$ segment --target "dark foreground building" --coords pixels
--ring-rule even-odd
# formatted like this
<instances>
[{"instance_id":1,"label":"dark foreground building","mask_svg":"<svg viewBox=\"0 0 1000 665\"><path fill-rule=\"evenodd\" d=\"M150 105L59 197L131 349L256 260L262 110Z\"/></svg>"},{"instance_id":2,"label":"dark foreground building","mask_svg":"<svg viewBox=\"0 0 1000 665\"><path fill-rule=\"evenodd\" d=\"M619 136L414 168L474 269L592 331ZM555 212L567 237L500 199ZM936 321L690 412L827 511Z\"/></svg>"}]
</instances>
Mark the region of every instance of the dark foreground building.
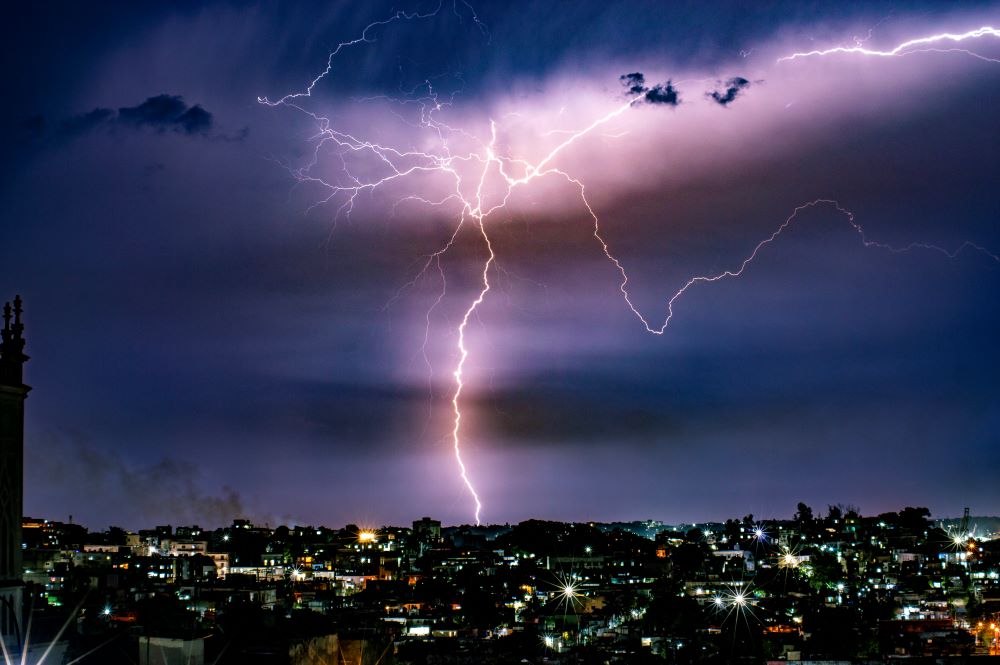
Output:
<instances>
[{"instance_id":1,"label":"dark foreground building","mask_svg":"<svg viewBox=\"0 0 1000 665\"><path fill-rule=\"evenodd\" d=\"M19 649L22 635L21 625L23 601L21 526L23 491L23 450L24 402L30 388L23 383L22 366L28 358L24 353L24 346L21 299L18 295L13 302L4 304L2 338L0 342L0 633L9 647Z\"/></svg>"}]
</instances>

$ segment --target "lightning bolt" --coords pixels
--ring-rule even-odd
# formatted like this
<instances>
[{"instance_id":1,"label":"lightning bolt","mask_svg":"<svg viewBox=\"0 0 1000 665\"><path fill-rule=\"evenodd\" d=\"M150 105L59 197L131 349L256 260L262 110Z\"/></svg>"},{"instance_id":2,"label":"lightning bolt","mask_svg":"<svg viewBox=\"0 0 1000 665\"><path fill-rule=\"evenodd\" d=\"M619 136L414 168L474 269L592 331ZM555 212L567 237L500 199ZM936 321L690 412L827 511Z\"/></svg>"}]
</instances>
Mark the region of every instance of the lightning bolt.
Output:
<instances>
[{"instance_id":1,"label":"lightning bolt","mask_svg":"<svg viewBox=\"0 0 1000 665\"><path fill-rule=\"evenodd\" d=\"M495 260L495 255L483 222L481 218L478 223L478 227L488 249L489 255L482 268L482 288L477 297L468 307L458 328L458 339L459 361L453 374L456 386L451 400L454 416L452 435L454 454L460 470L461 479L473 498L475 505L475 514L476 525L480 524L482 505L480 498L468 475L466 466L461 455L461 439L460 435L462 415L460 407L460 399L464 384L462 379L464 366L469 354L468 350L465 344L465 332L470 317L484 300L491 287L488 276L489 269Z\"/></svg>"},{"instance_id":2,"label":"lightning bolt","mask_svg":"<svg viewBox=\"0 0 1000 665\"><path fill-rule=\"evenodd\" d=\"M830 55L839 53L881 57L895 57L924 52L959 52L989 62L1000 63L1000 59L990 58L962 48L938 48L933 45L941 43L959 43L969 40L984 37L1000 37L1000 30L989 26L984 26L979 28L962 33L944 33L908 40L901 43L889 50L880 50L867 48L862 45L865 40L856 40L856 45L851 47L841 46L820 50L794 53L777 59L778 63L809 57Z\"/></svg>"},{"instance_id":3,"label":"lightning bolt","mask_svg":"<svg viewBox=\"0 0 1000 665\"><path fill-rule=\"evenodd\" d=\"M554 165L557 158L574 144L604 127L643 99L641 93L622 102L580 129L552 129L543 136L566 136L536 162L505 155L497 148L497 122L491 119L488 142L463 129L453 127L440 119L440 114L451 106L455 93L442 100L430 79L412 90L410 99L377 98L395 103L419 105L419 120L413 127L432 132L437 140L437 149L428 151L390 147L335 128L330 119L302 106L320 82L332 73L336 55L346 48L375 41L374 31L396 22L427 19L440 13L442 3L428 13L397 12L388 18L368 25L358 38L338 44L329 55L325 69L301 92L286 95L274 101L259 96L258 102L271 107L284 106L305 114L316 122L315 147L306 165L296 168L284 166L299 183L314 183L329 192L308 209L340 201L333 219L351 215L358 196L419 175L438 174L448 183L447 195L435 200L415 194L401 197L393 206L393 211L404 201L440 208L455 205L458 220L446 244L426 257L416 276L397 290L387 307L435 266L440 274L442 288L427 314L422 350L425 363L431 368L426 352L433 310L442 302L448 285L440 260L453 247L460 232L470 225L480 237L486 257L481 266L478 291L466 307L457 329L456 360L453 372L451 444L461 481L473 500L476 525L480 524L483 504L464 459L462 395L466 388L465 371L470 352L467 335L469 323L491 291L490 271L498 268L487 222L490 216L506 207L514 190L541 178L556 177L575 189L593 224L593 235L608 260L620 274L619 289L627 306L649 333L663 336L674 317L674 305L694 286L740 277L765 249L776 241L805 211L822 206L834 207L858 236L863 246L900 254L918 249L934 251L952 259L965 251L976 251L1000 264L999 256L974 243L965 242L953 250L918 242L898 247L869 239L852 212L833 199L816 199L799 205L769 236L758 242L738 266L724 271L690 278L666 301L666 312L661 324L652 324L631 299L629 274L601 233L599 217L588 200L585 183ZM957 42L984 36L1000 36L997 30L986 27L958 35L948 33L907 41L890 51L873 51L860 45L789 55L779 61L839 52L886 56L906 55L946 40ZM339 159L342 180L330 182L313 172L320 162L321 151L329 145ZM346 156L365 156L385 174L362 178L351 172ZM487 201L487 180L501 183L499 200ZM473 149L453 153L454 138L472 143ZM486 30L468 4L462 2L484 35ZM461 17L457 0L451 8Z\"/></svg>"},{"instance_id":4,"label":"lightning bolt","mask_svg":"<svg viewBox=\"0 0 1000 665\"><path fill-rule=\"evenodd\" d=\"M630 309L646 328L647 332L663 336L674 316L673 306L689 289L698 284L712 283L742 276L746 270L757 258L761 251L774 242L796 221L802 211L825 205L831 206L843 216L849 226L858 236L863 246L867 248L876 248L897 254L907 253L917 249L933 251L952 259L968 249L982 254L996 263L1000 263L1000 257L981 246L968 241L963 242L955 250L949 250L937 245L919 242L915 242L899 247L869 239L862 227L855 219L855 215L834 199L816 199L797 206L787 218L766 238L758 243L736 268L708 275L696 276L689 279L669 299L666 304L666 315L659 327L652 326L632 301L628 289L629 277L620 261L613 255L604 239L600 236L596 215L591 211L595 225L594 235L600 242L606 255L617 267L622 277L620 289Z\"/></svg>"}]
</instances>

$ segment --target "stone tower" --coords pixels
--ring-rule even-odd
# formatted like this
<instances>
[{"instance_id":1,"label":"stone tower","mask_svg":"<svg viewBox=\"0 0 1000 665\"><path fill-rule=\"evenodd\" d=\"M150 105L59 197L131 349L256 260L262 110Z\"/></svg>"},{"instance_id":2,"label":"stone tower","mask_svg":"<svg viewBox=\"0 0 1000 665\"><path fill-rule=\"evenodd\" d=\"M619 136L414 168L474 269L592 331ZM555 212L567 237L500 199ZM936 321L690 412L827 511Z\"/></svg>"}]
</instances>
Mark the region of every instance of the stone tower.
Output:
<instances>
[{"instance_id":1,"label":"stone tower","mask_svg":"<svg viewBox=\"0 0 1000 665\"><path fill-rule=\"evenodd\" d=\"M29 359L24 350L21 297L16 295L12 306L10 302L4 304L2 337L0 337L0 632L8 645L19 645L21 641L21 625L23 601L21 519L22 521L24 401L31 388L23 383L22 365Z\"/></svg>"}]
</instances>

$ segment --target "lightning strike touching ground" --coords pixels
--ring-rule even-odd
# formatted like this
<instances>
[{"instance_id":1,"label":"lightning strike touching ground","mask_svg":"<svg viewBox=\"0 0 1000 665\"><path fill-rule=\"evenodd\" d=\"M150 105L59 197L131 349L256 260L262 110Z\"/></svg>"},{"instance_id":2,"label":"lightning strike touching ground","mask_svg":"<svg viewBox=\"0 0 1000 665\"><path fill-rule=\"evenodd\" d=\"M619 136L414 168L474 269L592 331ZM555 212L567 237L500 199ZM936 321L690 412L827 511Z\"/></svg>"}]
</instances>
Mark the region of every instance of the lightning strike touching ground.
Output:
<instances>
[{"instance_id":1,"label":"lightning strike touching ground","mask_svg":"<svg viewBox=\"0 0 1000 665\"><path fill-rule=\"evenodd\" d=\"M482 277L483 286L477 298L470 304L458 328L458 346L460 357L454 375L456 386L452 399L452 403L454 414L454 424L452 432L453 445L456 460L459 467L462 480L475 501L475 517L477 526L480 522L480 516L482 505L479 496L469 478L466 467L462 459L460 434L461 420L460 398L464 384L462 378L464 366L469 354L465 344L465 331L470 317L485 298L490 289L490 284L488 276L489 270L495 259L491 243L481 219L478 225L489 252L489 257L483 266Z\"/></svg>"},{"instance_id":2,"label":"lightning strike touching ground","mask_svg":"<svg viewBox=\"0 0 1000 665\"><path fill-rule=\"evenodd\" d=\"M937 48L932 45L942 43L959 43L969 40L988 36L1000 38L1000 30L986 25L977 29L958 34L952 33L944 33L908 40L889 50L880 50L867 48L862 45L863 41L856 41L856 45L851 47L843 46L805 52L799 52L778 58L777 63L815 56L823 56L840 53L882 57L897 57L914 53L931 52L957 52L990 62L1000 63L1000 59L990 58L962 48Z\"/></svg>"},{"instance_id":3,"label":"lightning strike touching ground","mask_svg":"<svg viewBox=\"0 0 1000 665\"><path fill-rule=\"evenodd\" d=\"M599 217L588 200L585 183L555 164L557 158L573 145L591 135L602 136L600 130L643 100L645 94L633 95L577 129L553 128L541 135L566 137L535 161L504 154L498 146L498 122L491 118L489 140L483 140L470 131L452 126L439 117L453 104L455 93L442 99L429 79L409 92L413 96L402 99L378 98L389 102L419 106L419 122L409 123L418 130L430 132L437 144L431 149L393 147L335 128L329 117L305 108L304 101L312 97L317 85L333 73L335 57L347 48L376 41L375 31L396 22L427 19L438 14L443 5L427 13L397 12L388 18L368 25L358 38L338 44L330 53L325 68L302 92L288 94L274 101L260 96L259 103L272 107L284 106L305 114L316 123L315 147L306 165L297 168L285 167L295 180L321 187L328 193L309 208L338 203L334 220L351 215L359 195L422 176L437 176L444 180L447 194L433 199L415 192L398 198L392 210L405 201L447 210L455 205L457 221L446 243L425 258L419 273L397 291L387 306L418 282L433 265L441 276L441 291L427 313L422 350L429 371L433 370L426 352L432 311L440 304L448 287L441 261L466 226L473 225L485 251L475 297L468 303L457 329L456 360L453 371L451 444L462 484L473 500L476 525L481 523L483 504L463 456L464 451L462 397L466 389L465 372L470 353L467 335L469 322L491 291L490 272L498 267L487 224L490 217L507 206L515 189L551 175L574 187L593 224L593 236L621 278L619 288L626 305L650 334L663 335L674 318L674 304L694 286L740 277L764 249L776 241L805 211L826 205L836 210L859 237L863 247L901 253L923 248L953 258L971 249L1000 264L999 256L974 243L965 242L953 250L918 242L898 247L869 239L852 212L833 199L820 198L799 205L769 236L759 242L737 267L717 273L691 277L667 300L663 322L653 325L631 299L629 274L602 234ZM986 27L960 34L948 33L910 40L889 51L868 50L859 39L856 46L791 54L778 62L836 53L854 53L877 56L899 56L922 51L943 50L932 46L942 42L956 43L985 36L1000 37L1000 31ZM339 156L339 181L314 173L321 161L321 151L329 147ZM372 161L364 174L353 172L345 156ZM471 150L453 152L453 139L472 144ZM499 183L499 194L489 190L488 183ZM730 603L742 611L743 602ZM475 24L485 29L472 11ZM963 50L957 49L986 60L991 59ZM512 112L501 119L520 115ZM457 1L452 10L460 13Z\"/></svg>"}]
</instances>

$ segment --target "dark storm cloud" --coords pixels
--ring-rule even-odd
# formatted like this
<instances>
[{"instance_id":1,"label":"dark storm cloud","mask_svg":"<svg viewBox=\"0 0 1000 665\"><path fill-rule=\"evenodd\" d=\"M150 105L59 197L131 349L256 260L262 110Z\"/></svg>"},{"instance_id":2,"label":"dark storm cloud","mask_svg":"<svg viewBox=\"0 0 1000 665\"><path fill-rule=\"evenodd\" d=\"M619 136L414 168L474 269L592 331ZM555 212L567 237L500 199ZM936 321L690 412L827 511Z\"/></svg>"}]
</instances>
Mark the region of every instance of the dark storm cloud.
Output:
<instances>
[{"instance_id":1,"label":"dark storm cloud","mask_svg":"<svg viewBox=\"0 0 1000 665\"><path fill-rule=\"evenodd\" d=\"M188 107L181 96L162 94L151 98L136 106L119 108L117 119L119 124L153 128L158 131L178 131L188 134L207 134L213 127L213 116L199 105Z\"/></svg>"},{"instance_id":2,"label":"dark storm cloud","mask_svg":"<svg viewBox=\"0 0 1000 665\"><path fill-rule=\"evenodd\" d=\"M28 450L28 461L40 478L63 478L58 490L69 495L86 496L91 503L120 504L119 519L135 520L138 524L124 524L129 527L166 521L195 523L200 522L213 526L229 524L234 518L246 516L246 509L242 496L234 489L223 485L217 492L204 489L205 480L196 461L164 457L155 462L136 464L127 462L119 455L108 454L76 436L58 436L50 434ZM66 504L66 511L74 510L72 504Z\"/></svg>"},{"instance_id":3,"label":"dark storm cloud","mask_svg":"<svg viewBox=\"0 0 1000 665\"><path fill-rule=\"evenodd\" d=\"M607 441L650 442L677 434L686 421L674 409L666 408L664 396L651 392L641 393L628 388L613 396L594 388L604 379L609 379L608 384L613 385L616 378L584 373L575 377L576 381L563 383L542 375L536 383L526 382L526 386L494 391L482 396L477 406L477 418L487 431L497 434L500 441L509 446L565 446L574 448L606 445Z\"/></svg>"},{"instance_id":4,"label":"dark storm cloud","mask_svg":"<svg viewBox=\"0 0 1000 665\"><path fill-rule=\"evenodd\" d=\"M671 81L668 81L664 84L658 84L646 91L645 96L646 102L652 104L663 104L671 106L677 106L680 102L678 91L673 85Z\"/></svg>"},{"instance_id":5,"label":"dark storm cloud","mask_svg":"<svg viewBox=\"0 0 1000 665\"><path fill-rule=\"evenodd\" d=\"M739 440L740 433L765 424L776 427L793 424L812 428L813 432L830 431L845 426L843 413L855 414L853 425L875 427L904 413L910 422L929 412L954 413L977 401L982 385L967 376L969 385L949 388L946 396L933 382L932 368L907 368L906 388L890 389L878 383L880 376L901 377L892 352L904 344L829 344L821 350L789 348L782 354L745 353L720 351L687 353L687 359L698 371L662 369L659 374L624 376L612 369L579 368L566 372L527 374L517 385L484 393L475 404L476 420L508 446L605 447L610 440L643 445L672 441L681 448L698 438L724 435ZM755 373L752 392L728 371L731 366L741 366ZM798 374L802 366L825 367L820 378L810 377L807 395ZM916 435L910 442L930 445L937 433ZM907 352L920 353L920 344L909 340ZM692 375L701 373L708 382L699 384ZM774 441L774 448L799 445ZM607 366L627 364L625 357ZM860 379L870 373L871 385ZM844 358L831 363L830 355Z\"/></svg>"},{"instance_id":6,"label":"dark storm cloud","mask_svg":"<svg viewBox=\"0 0 1000 665\"><path fill-rule=\"evenodd\" d=\"M429 396L427 388L391 384L377 385L346 384L341 382L286 379L275 381L274 377L261 376L256 380L263 385L279 385L282 395L278 399L263 390L249 391L243 395L245 402L230 399L219 405L219 413L224 421L239 419L248 424L247 435L253 431L271 433L275 439L292 430L306 435L302 441L308 445L312 441L340 441L344 446L363 445L370 451L396 447L399 439L412 435L412 423L427 412Z\"/></svg>"},{"instance_id":7,"label":"dark storm cloud","mask_svg":"<svg viewBox=\"0 0 1000 665\"><path fill-rule=\"evenodd\" d=\"M679 94L671 80L648 88L645 84L645 76L639 71L620 75L619 81L626 89L628 96L644 95L643 100L650 104L676 106L680 103Z\"/></svg>"},{"instance_id":8,"label":"dark storm cloud","mask_svg":"<svg viewBox=\"0 0 1000 665\"><path fill-rule=\"evenodd\" d=\"M161 94L150 98L137 105L121 107L116 110L100 107L62 120L58 126L58 134L64 137L72 138L100 131L113 131L118 129L149 130L159 133L173 132L188 136L212 137L233 140L242 140L248 132L245 128L232 135L217 134L214 115L198 104L189 106L180 95ZM35 115L23 122L22 126L34 137L44 136L48 123L43 115Z\"/></svg>"},{"instance_id":9,"label":"dark storm cloud","mask_svg":"<svg viewBox=\"0 0 1000 665\"><path fill-rule=\"evenodd\" d=\"M630 94L640 94L646 91L645 82L645 76L641 73L635 72L620 76L620 82L624 85Z\"/></svg>"},{"instance_id":10,"label":"dark storm cloud","mask_svg":"<svg viewBox=\"0 0 1000 665\"><path fill-rule=\"evenodd\" d=\"M742 77L735 77L728 80L724 83L725 88L722 92L718 90L707 93L707 96L722 106L726 106L733 102L744 90L750 86L750 81Z\"/></svg>"}]
</instances>

